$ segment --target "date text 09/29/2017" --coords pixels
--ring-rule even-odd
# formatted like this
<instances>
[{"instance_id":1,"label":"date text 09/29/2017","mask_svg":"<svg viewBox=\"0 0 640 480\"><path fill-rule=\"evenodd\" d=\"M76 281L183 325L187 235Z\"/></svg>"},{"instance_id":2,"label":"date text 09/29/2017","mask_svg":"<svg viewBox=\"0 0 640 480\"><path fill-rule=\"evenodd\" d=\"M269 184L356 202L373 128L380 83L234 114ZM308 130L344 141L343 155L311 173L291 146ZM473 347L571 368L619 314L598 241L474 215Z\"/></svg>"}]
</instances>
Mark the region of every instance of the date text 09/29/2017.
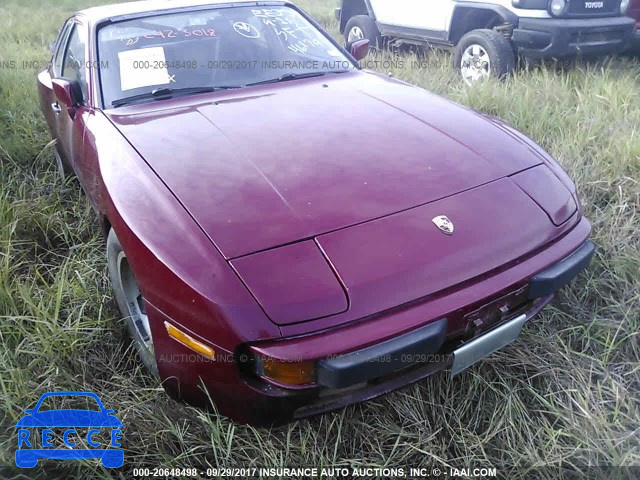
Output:
<instances>
[{"instance_id":1,"label":"date text 09/29/2017","mask_svg":"<svg viewBox=\"0 0 640 480\"><path fill-rule=\"evenodd\" d=\"M284 477L329 478L345 478L382 476L388 478L433 478L440 479L462 475L470 477L485 478L497 476L497 468L465 468L459 469L455 468L445 469L437 467L430 468L420 467L330 467L257 467L248 468L226 467L212 467L202 470L195 468L133 468L133 477L195 477L205 475L209 477L240 478L279 478Z\"/></svg>"}]
</instances>

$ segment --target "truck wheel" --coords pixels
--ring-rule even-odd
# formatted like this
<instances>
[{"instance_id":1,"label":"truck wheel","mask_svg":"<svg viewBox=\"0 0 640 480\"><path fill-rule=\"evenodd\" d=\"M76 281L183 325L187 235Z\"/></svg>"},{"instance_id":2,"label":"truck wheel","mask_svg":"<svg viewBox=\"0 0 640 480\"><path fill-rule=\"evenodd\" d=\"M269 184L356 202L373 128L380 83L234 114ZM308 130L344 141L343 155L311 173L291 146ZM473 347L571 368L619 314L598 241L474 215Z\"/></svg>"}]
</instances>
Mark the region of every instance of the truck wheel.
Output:
<instances>
[{"instance_id":1,"label":"truck wheel","mask_svg":"<svg viewBox=\"0 0 640 480\"><path fill-rule=\"evenodd\" d=\"M515 67L515 57L510 41L496 31L487 29L478 29L465 34L456 45L454 57L454 64L456 69L461 75L465 82L470 85L492 76L501 79L512 72Z\"/></svg>"},{"instance_id":2,"label":"truck wheel","mask_svg":"<svg viewBox=\"0 0 640 480\"><path fill-rule=\"evenodd\" d=\"M382 44L382 37L374 20L367 15L359 15L351 18L348 22L345 28L344 33L347 49L350 50L352 44L356 41L364 39L368 39L370 42L370 47L373 49L381 48Z\"/></svg>"}]
</instances>

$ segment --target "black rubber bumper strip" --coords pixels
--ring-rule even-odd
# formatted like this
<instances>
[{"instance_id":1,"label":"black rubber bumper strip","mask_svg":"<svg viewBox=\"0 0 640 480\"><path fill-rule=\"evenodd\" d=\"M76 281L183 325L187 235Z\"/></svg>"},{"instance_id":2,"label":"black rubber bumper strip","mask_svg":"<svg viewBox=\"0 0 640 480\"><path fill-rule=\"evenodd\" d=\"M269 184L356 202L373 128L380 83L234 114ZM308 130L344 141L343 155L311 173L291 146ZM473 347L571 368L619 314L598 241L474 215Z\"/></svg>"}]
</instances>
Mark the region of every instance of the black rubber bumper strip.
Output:
<instances>
[{"instance_id":1,"label":"black rubber bumper strip","mask_svg":"<svg viewBox=\"0 0 640 480\"><path fill-rule=\"evenodd\" d=\"M428 360L427 356L437 352L441 347L444 341L447 327L447 319L444 318L405 334L367 348L328 359L321 360L318 365L317 378L319 384L331 388L343 388L370 380L419 363L423 357L425 362Z\"/></svg>"},{"instance_id":2,"label":"black rubber bumper strip","mask_svg":"<svg viewBox=\"0 0 640 480\"><path fill-rule=\"evenodd\" d=\"M576 277L579 273L587 268L595 251L595 245L590 241L588 241L575 252L550 268L534 276L530 283L529 291L528 295L530 299L534 299L544 297L552 294L556 292Z\"/></svg>"}]
</instances>

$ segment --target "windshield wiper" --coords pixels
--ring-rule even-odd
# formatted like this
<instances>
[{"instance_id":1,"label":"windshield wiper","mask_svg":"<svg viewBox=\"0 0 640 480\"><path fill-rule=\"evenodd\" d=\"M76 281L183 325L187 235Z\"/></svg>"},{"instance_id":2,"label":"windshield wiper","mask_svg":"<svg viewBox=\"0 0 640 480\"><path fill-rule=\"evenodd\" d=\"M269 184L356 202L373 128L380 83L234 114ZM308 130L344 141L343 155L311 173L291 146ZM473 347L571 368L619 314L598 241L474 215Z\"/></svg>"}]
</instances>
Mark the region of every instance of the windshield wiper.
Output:
<instances>
[{"instance_id":1,"label":"windshield wiper","mask_svg":"<svg viewBox=\"0 0 640 480\"><path fill-rule=\"evenodd\" d=\"M276 78L262 81L245 84L244 86L251 86L283 82L287 81L300 79L307 78L325 76L331 74L340 74L349 72L351 70L337 70L333 71L323 71L300 73L288 73Z\"/></svg>"},{"instance_id":2,"label":"windshield wiper","mask_svg":"<svg viewBox=\"0 0 640 480\"><path fill-rule=\"evenodd\" d=\"M243 87L282 82L299 79L324 76L326 75L347 73L352 70L337 70L333 71L323 71L300 73L289 73L276 78L242 85L226 86L212 86L194 87L172 88L168 87L160 88L140 94L127 97L112 101L112 107L115 108L128 104L146 100L161 100L171 98L178 96L212 92L221 90L238 89Z\"/></svg>"},{"instance_id":3,"label":"windshield wiper","mask_svg":"<svg viewBox=\"0 0 640 480\"><path fill-rule=\"evenodd\" d=\"M154 90L140 94L127 97L112 101L112 107L116 108L127 104L145 100L161 100L171 98L178 96L191 95L201 93L216 92L214 91L240 88L240 86L203 86L201 87L192 87L172 88L166 87L162 88L158 88Z\"/></svg>"}]
</instances>

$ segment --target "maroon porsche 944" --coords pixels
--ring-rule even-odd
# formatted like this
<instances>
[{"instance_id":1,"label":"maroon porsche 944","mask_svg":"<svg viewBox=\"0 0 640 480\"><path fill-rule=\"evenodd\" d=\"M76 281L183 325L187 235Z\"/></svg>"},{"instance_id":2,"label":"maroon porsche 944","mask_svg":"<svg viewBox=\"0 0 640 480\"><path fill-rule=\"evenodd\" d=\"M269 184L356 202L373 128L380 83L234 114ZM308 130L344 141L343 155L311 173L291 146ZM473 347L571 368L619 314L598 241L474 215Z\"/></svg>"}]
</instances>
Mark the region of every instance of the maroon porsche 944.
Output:
<instances>
[{"instance_id":1,"label":"maroon porsche 944","mask_svg":"<svg viewBox=\"0 0 640 480\"><path fill-rule=\"evenodd\" d=\"M590 263L595 247L589 240L591 225L583 216L574 184L557 162L530 139L504 123L393 78L361 69L358 63L368 53L368 40L357 41L347 51L305 13L287 1L152 0L86 9L67 19L57 40L50 65L37 74L41 106L56 143L56 157L62 172L74 172L96 212L105 236L108 269L116 300L143 362L172 395L196 403L210 397L222 413L238 421L259 424L281 423L367 400L447 369L453 376L517 338L525 324Z\"/></svg>"}]
</instances>

